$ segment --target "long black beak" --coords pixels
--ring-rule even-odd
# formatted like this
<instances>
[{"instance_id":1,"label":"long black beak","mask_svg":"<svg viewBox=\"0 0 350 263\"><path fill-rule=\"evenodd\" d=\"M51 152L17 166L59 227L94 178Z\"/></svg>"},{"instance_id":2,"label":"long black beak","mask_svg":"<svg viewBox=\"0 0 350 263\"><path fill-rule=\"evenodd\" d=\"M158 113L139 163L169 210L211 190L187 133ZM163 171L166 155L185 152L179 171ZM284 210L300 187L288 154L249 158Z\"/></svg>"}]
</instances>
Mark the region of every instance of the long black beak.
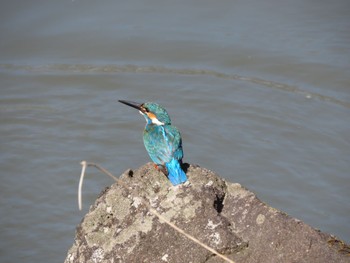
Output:
<instances>
[{"instance_id":1,"label":"long black beak","mask_svg":"<svg viewBox=\"0 0 350 263\"><path fill-rule=\"evenodd\" d=\"M143 103L138 103L130 101L122 100L117 100L120 102L131 107L138 109L139 111L143 111L142 106L141 108L142 104Z\"/></svg>"}]
</instances>

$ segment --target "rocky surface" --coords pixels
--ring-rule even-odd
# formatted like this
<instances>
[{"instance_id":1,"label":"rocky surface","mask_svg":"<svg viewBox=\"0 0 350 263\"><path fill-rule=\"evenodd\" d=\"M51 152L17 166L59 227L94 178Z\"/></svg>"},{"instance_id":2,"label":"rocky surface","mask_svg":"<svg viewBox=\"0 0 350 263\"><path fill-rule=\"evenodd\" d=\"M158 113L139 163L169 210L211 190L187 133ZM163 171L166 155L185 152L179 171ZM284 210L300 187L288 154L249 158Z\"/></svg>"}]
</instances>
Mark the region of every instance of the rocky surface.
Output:
<instances>
[{"instance_id":1,"label":"rocky surface","mask_svg":"<svg viewBox=\"0 0 350 263\"><path fill-rule=\"evenodd\" d=\"M192 241L173 229L149 211L150 207L192 236L238 263L249 262L328 262L350 262L350 257L345 244L331 236L314 229L302 222L261 202L255 195L238 184L227 182L214 173L206 169L191 165L185 169L190 181L181 186L173 187L161 172L157 171L152 164L148 163L135 171L129 170L122 175L119 182L106 189L96 201L77 228L75 240L66 257L65 263L92 262L191 262L196 263L205 262L212 263L225 261ZM144 205L145 199L148 205Z\"/></svg>"}]
</instances>

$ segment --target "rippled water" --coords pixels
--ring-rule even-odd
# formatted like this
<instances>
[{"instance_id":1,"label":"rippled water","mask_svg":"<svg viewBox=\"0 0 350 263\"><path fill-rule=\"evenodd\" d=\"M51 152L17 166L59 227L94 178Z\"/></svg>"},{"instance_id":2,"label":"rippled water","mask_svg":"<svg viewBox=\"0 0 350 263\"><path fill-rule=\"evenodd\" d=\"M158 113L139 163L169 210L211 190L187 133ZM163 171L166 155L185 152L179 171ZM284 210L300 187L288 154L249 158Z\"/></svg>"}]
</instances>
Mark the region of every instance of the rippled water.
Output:
<instances>
[{"instance_id":1,"label":"rippled water","mask_svg":"<svg viewBox=\"0 0 350 263\"><path fill-rule=\"evenodd\" d=\"M78 212L76 199L81 160L96 162L118 175L128 168L137 168L149 160L142 142L143 117L116 100L157 101L167 108L174 123L182 132L186 162L199 164L216 172L228 180L240 183L256 193L263 201L326 232L332 233L349 242L350 164L350 34L349 5L347 1L317 1L291 1L283 3L272 1L203 2L200 6L195 2L175 2L153 1L149 2L77 1L13 1L2 6L0 20L0 119L1 178L0 195L0 262L62 262L74 238L74 229L101 190L114 182L90 168L84 186L84 212Z\"/></svg>"}]
</instances>

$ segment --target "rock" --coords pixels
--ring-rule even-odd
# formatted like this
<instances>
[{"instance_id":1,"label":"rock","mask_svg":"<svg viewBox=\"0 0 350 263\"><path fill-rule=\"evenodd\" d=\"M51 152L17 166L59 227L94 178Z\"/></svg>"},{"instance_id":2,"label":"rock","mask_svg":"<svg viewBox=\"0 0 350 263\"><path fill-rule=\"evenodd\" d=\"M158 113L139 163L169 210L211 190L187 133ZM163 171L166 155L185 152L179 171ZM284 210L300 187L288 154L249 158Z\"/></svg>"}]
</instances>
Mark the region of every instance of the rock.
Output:
<instances>
[{"instance_id":1,"label":"rock","mask_svg":"<svg viewBox=\"0 0 350 263\"><path fill-rule=\"evenodd\" d=\"M130 170L122 175L119 181L103 192L77 228L75 242L68 252L65 263L95 262L191 262L196 263L205 262L212 263L225 261L184 236L156 217L149 209L153 209L192 236L238 263L249 262L328 262L350 262L350 256L337 251L341 248L346 248L345 244L331 236L314 229L302 222L261 202L255 195L238 184L227 182L214 173L206 169L191 165L187 167L188 182L182 185L173 187L164 175L156 170L152 164L148 163L134 172ZM145 199L148 205L143 204Z\"/></svg>"}]
</instances>

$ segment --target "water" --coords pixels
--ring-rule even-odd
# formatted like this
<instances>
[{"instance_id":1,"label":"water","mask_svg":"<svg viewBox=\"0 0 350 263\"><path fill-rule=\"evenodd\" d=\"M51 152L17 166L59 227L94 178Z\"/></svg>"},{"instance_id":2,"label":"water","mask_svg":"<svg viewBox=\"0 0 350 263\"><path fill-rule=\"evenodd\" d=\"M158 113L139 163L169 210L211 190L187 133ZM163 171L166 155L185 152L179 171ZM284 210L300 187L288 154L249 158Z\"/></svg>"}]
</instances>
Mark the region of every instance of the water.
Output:
<instances>
[{"instance_id":1,"label":"water","mask_svg":"<svg viewBox=\"0 0 350 263\"><path fill-rule=\"evenodd\" d=\"M84 210L79 213L76 201L80 161L85 160L98 163L118 176L128 168L136 168L149 161L143 146L141 135L145 120L137 112L117 102L118 98L141 101L156 101L166 106L174 123L182 132L186 162L199 164L216 172L228 180L240 183L256 193L261 200L324 231L334 234L349 242L350 188L350 89L350 25L348 1L248 1L222 1L198 3L194 1L131 1L120 3L113 1L13 1L2 5L0 20L0 118L1 179L0 194L0 262L63 262L74 237L74 229L102 189L113 182L107 177L90 168L84 186Z\"/></svg>"}]
</instances>

